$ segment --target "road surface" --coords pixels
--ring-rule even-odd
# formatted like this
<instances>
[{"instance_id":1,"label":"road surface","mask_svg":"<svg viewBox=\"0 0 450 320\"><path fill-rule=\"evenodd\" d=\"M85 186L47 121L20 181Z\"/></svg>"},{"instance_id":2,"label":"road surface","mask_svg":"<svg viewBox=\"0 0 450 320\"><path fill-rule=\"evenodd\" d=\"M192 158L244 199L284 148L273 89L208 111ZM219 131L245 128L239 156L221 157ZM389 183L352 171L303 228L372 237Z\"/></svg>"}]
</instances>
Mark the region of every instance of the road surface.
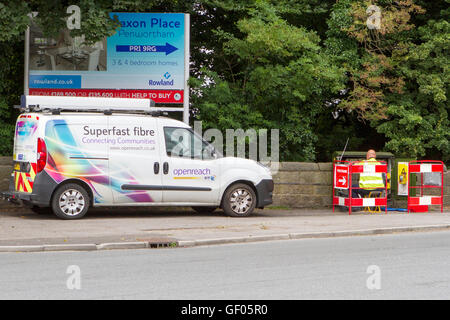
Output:
<instances>
[{"instance_id":1,"label":"road surface","mask_svg":"<svg viewBox=\"0 0 450 320\"><path fill-rule=\"evenodd\" d=\"M226 299L444 299L450 299L450 231L390 235L280 241L184 248L97 251L85 252L0 253L0 299Z\"/></svg>"}]
</instances>

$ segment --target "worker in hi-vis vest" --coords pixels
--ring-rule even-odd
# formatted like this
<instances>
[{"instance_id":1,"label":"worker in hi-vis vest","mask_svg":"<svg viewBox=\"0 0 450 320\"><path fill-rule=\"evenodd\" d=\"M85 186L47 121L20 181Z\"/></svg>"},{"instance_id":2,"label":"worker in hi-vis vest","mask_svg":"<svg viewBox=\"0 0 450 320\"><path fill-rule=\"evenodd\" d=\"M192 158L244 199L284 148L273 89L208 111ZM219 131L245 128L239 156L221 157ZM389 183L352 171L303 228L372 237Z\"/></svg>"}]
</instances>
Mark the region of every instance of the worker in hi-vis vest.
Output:
<instances>
[{"instance_id":1,"label":"worker in hi-vis vest","mask_svg":"<svg viewBox=\"0 0 450 320\"><path fill-rule=\"evenodd\" d=\"M359 177L359 185L353 186L354 187L358 187L362 189L352 189L352 198L364 197L368 195L373 191L385 191L385 186L384 181L382 173L378 173L372 172L374 173L361 173ZM376 160L376 153L374 149L369 149L366 155L366 161L359 162L358 165L363 165L367 164L380 165L381 163Z\"/></svg>"}]
</instances>

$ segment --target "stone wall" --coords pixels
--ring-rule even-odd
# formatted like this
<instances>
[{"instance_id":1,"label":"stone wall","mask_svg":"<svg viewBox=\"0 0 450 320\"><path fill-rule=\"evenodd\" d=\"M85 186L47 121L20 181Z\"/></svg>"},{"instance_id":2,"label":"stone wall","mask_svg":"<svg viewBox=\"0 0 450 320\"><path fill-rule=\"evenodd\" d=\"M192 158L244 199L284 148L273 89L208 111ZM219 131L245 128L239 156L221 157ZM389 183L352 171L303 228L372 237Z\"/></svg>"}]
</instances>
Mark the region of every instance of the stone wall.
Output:
<instances>
[{"instance_id":1,"label":"stone wall","mask_svg":"<svg viewBox=\"0 0 450 320\"><path fill-rule=\"evenodd\" d=\"M274 194L274 206L283 206L299 208L311 208L332 207L332 163L313 163L291 162L280 163L279 171L274 176L275 187ZM444 174L444 207L450 206L450 171ZM402 197L401 200L393 200L392 206L406 208L407 204L407 197Z\"/></svg>"},{"instance_id":2,"label":"stone wall","mask_svg":"<svg viewBox=\"0 0 450 320\"><path fill-rule=\"evenodd\" d=\"M292 162L281 162L277 173L273 175L275 184L274 195L273 197L274 201L273 206L280 206L300 208L317 208L330 207L332 204L331 198L332 194L332 163L314 163ZM12 169L12 157L0 157L0 191L4 191L8 190L9 184L9 179ZM444 206L450 206L450 173L444 175ZM5 206L6 201L0 201L0 207ZM400 207L406 207L406 201L402 201Z\"/></svg>"},{"instance_id":3,"label":"stone wall","mask_svg":"<svg viewBox=\"0 0 450 320\"><path fill-rule=\"evenodd\" d=\"M332 193L332 163L313 163L291 162L281 162L277 173L273 175L275 184L274 195L274 206L303 207L327 207L332 205L331 197Z\"/></svg>"},{"instance_id":4,"label":"stone wall","mask_svg":"<svg viewBox=\"0 0 450 320\"><path fill-rule=\"evenodd\" d=\"M5 191L7 191L9 187L9 182L10 176L12 172L12 157L1 157L0 155L0 192Z\"/></svg>"}]
</instances>

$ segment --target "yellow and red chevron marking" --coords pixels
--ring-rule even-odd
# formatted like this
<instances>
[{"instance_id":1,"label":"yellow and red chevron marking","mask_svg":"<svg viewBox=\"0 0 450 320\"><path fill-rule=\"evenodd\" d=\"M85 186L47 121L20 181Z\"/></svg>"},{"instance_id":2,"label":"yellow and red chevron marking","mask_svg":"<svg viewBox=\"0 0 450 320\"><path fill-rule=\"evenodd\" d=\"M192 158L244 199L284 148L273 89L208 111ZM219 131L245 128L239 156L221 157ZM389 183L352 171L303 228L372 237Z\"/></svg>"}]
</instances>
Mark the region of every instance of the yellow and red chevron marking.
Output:
<instances>
[{"instance_id":1,"label":"yellow and red chevron marking","mask_svg":"<svg viewBox=\"0 0 450 320\"><path fill-rule=\"evenodd\" d=\"M36 174L36 163L31 163L31 168L29 173L14 171L15 190L20 192L24 192L31 193L32 191L34 181Z\"/></svg>"}]
</instances>

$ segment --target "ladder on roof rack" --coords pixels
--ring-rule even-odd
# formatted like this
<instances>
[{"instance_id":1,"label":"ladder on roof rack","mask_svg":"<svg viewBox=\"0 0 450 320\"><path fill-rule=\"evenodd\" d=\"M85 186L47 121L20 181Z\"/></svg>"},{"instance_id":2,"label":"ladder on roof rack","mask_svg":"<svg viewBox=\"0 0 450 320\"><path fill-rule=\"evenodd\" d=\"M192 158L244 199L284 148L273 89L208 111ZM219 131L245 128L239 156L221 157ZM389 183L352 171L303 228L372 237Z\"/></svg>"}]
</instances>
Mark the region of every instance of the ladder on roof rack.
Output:
<instances>
[{"instance_id":1,"label":"ladder on roof rack","mask_svg":"<svg viewBox=\"0 0 450 320\"><path fill-rule=\"evenodd\" d=\"M19 107L22 111L43 112L47 111L58 115L61 111L92 112L102 112L106 114L112 114L112 112L144 113L147 114L156 115L162 111L155 109L155 102L150 99L135 99L113 98L101 98L75 97L35 96L21 96L21 104Z\"/></svg>"}]
</instances>

